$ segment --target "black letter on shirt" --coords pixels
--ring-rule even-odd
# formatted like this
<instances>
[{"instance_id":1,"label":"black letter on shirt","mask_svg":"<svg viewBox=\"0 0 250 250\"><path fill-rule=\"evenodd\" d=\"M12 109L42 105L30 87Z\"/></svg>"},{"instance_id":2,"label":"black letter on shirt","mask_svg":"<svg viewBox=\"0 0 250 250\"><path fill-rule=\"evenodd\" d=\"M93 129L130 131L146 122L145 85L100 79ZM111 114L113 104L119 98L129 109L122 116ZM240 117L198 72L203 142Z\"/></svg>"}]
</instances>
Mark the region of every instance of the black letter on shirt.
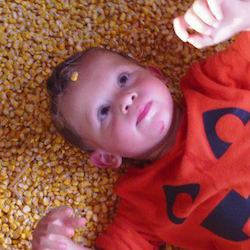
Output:
<instances>
[{"instance_id":1,"label":"black letter on shirt","mask_svg":"<svg viewBox=\"0 0 250 250\"><path fill-rule=\"evenodd\" d=\"M167 185L163 186L163 189L165 193L167 206L167 214L169 218L173 223L178 224L182 224L185 220L187 218L180 218L174 215L173 210L174 204L177 196L181 193L187 194L191 196L193 203L199 192L200 186L199 184L188 184L186 185L177 186L173 186ZM184 204L183 204L184 206L186 205Z\"/></svg>"},{"instance_id":2,"label":"black letter on shirt","mask_svg":"<svg viewBox=\"0 0 250 250\"><path fill-rule=\"evenodd\" d=\"M205 131L208 141L212 150L214 154L217 159L221 157L224 154L231 144L231 143L221 140L218 136L215 129L216 125L216 124L221 117L225 115L230 114L234 115L240 119L245 126L250 119L250 113L242 109L236 108L225 108L223 109L217 109L208 111L203 113L203 119Z\"/></svg>"},{"instance_id":3,"label":"black letter on shirt","mask_svg":"<svg viewBox=\"0 0 250 250\"><path fill-rule=\"evenodd\" d=\"M210 231L223 238L228 240L235 241L241 241L250 239L242 230L247 222L250 216L250 198L245 199L238 193L232 190L227 195L218 205L207 217L202 223L201 225Z\"/></svg>"}]
</instances>

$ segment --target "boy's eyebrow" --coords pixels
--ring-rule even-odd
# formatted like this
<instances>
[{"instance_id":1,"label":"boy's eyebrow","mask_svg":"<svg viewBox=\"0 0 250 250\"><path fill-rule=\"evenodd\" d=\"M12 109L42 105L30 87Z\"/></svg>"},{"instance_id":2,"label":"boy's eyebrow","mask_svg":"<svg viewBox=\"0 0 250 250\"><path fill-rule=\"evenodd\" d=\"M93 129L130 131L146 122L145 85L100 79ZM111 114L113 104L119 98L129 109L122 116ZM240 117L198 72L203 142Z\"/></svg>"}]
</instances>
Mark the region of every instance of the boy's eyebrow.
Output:
<instances>
[{"instance_id":1,"label":"boy's eyebrow","mask_svg":"<svg viewBox=\"0 0 250 250\"><path fill-rule=\"evenodd\" d=\"M130 62L128 62L125 64L126 63L117 65L116 66L117 69L127 68L131 67L129 68L134 67L138 66L137 65Z\"/></svg>"}]
</instances>

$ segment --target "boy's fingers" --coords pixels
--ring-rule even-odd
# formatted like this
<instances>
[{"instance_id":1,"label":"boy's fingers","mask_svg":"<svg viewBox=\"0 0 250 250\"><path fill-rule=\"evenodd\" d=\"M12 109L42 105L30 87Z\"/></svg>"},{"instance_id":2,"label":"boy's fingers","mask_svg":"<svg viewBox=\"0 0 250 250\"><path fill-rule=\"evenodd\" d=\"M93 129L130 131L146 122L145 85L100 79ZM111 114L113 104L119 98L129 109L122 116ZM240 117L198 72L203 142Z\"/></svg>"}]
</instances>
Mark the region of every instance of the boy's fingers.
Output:
<instances>
[{"instance_id":1,"label":"boy's fingers","mask_svg":"<svg viewBox=\"0 0 250 250\"><path fill-rule=\"evenodd\" d=\"M184 19L184 17L182 16L175 18L173 22L173 24L174 30L177 36L184 42L186 42L189 36L188 31L187 33L188 25Z\"/></svg>"},{"instance_id":2,"label":"boy's fingers","mask_svg":"<svg viewBox=\"0 0 250 250\"><path fill-rule=\"evenodd\" d=\"M47 230L46 233L50 234L54 234L61 235L68 237L72 237L74 233L74 229L70 227L66 227L65 225L57 225L52 223L47 226Z\"/></svg>"},{"instance_id":3,"label":"boy's fingers","mask_svg":"<svg viewBox=\"0 0 250 250\"><path fill-rule=\"evenodd\" d=\"M221 2L223 1L219 0L207 0L207 3L211 11L217 20L220 21L223 19L223 15L221 7Z\"/></svg>"},{"instance_id":4,"label":"boy's fingers","mask_svg":"<svg viewBox=\"0 0 250 250\"><path fill-rule=\"evenodd\" d=\"M46 217L47 221L52 221L60 219L64 219L65 218L70 217L73 215L73 211L72 208L66 206L62 206L57 208L56 208L52 210L48 213Z\"/></svg>"},{"instance_id":5,"label":"boy's fingers","mask_svg":"<svg viewBox=\"0 0 250 250\"><path fill-rule=\"evenodd\" d=\"M192 6L193 11L202 21L211 26L216 27L218 25L218 21L217 20L213 15L206 1L202 0L196 0Z\"/></svg>"},{"instance_id":6,"label":"boy's fingers","mask_svg":"<svg viewBox=\"0 0 250 250\"><path fill-rule=\"evenodd\" d=\"M67 249L67 245L66 242L67 238L63 236L55 235L52 234L48 235L44 236L46 237L41 237L39 248L40 249L58 250L65 250Z\"/></svg>"},{"instance_id":7,"label":"boy's fingers","mask_svg":"<svg viewBox=\"0 0 250 250\"><path fill-rule=\"evenodd\" d=\"M67 218L64 223L65 223L66 226L71 227L75 229L81 227L83 227L85 225L86 221L86 219L82 218L70 217L72 218Z\"/></svg>"},{"instance_id":8,"label":"boy's fingers","mask_svg":"<svg viewBox=\"0 0 250 250\"><path fill-rule=\"evenodd\" d=\"M214 42L212 38L208 36L204 36L197 34L193 35L192 35L188 38L188 42L194 46L195 47L199 49L204 48L208 46L210 46L214 44Z\"/></svg>"},{"instance_id":9,"label":"boy's fingers","mask_svg":"<svg viewBox=\"0 0 250 250\"><path fill-rule=\"evenodd\" d=\"M46 248L50 249L51 250L62 250L75 249L79 249L77 248L76 248L76 244L69 238L61 235L49 234L51 235L47 235L41 238L40 244L40 248L43 250Z\"/></svg>"},{"instance_id":10,"label":"boy's fingers","mask_svg":"<svg viewBox=\"0 0 250 250\"><path fill-rule=\"evenodd\" d=\"M189 27L199 33L206 35L210 35L212 31L212 27L202 21L194 12L192 8L191 8L185 13L184 18Z\"/></svg>"}]
</instances>

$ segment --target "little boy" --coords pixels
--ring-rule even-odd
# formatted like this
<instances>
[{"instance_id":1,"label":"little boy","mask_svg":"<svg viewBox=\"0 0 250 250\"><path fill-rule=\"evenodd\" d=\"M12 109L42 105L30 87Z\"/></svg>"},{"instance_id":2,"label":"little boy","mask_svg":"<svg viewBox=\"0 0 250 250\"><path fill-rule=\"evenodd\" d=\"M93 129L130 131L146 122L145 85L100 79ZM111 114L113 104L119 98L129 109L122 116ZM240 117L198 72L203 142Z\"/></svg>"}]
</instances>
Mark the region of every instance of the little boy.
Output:
<instances>
[{"instance_id":1,"label":"little boy","mask_svg":"<svg viewBox=\"0 0 250 250\"><path fill-rule=\"evenodd\" d=\"M52 94L52 112L55 123L61 133L74 144L91 152L91 160L96 166L117 168L121 165L122 157L153 161L143 168L130 168L125 176L121 178L116 188L116 192L121 199L114 221L96 241L96 249L119 250L149 250L158 249L165 242L187 249L216 250L250 250L250 165L249 160L250 110L250 32L243 32L230 48L193 66L181 83L186 102L184 110L174 104L162 74L156 69L143 67L131 59L103 49L93 49L75 56L58 66L48 82L48 86ZM183 40L199 48L216 44L241 31L250 29L250 1L230 0L196 0L183 17L179 17L174 20L175 33ZM51 211L38 225L33 236L33 250L54 249L83 250L88 248L77 245L70 239L76 227L84 225L84 219L76 219L71 208L61 207ZM198 33L191 35L187 32L189 28Z\"/></svg>"}]
</instances>

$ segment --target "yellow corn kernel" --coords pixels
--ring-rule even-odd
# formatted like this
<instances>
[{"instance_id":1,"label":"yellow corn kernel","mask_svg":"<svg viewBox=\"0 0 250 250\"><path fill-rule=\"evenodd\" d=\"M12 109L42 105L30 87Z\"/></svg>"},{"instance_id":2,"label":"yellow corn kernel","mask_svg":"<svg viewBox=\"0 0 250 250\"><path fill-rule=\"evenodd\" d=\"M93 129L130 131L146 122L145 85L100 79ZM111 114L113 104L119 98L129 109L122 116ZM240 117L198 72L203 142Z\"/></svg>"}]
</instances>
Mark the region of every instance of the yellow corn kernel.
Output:
<instances>
[{"instance_id":1,"label":"yellow corn kernel","mask_svg":"<svg viewBox=\"0 0 250 250\"><path fill-rule=\"evenodd\" d=\"M70 80L74 82L78 80L79 73L76 71L74 71L71 76L70 79L72 79Z\"/></svg>"},{"instance_id":2,"label":"yellow corn kernel","mask_svg":"<svg viewBox=\"0 0 250 250\"><path fill-rule=\"evenodd\" d=\"M1 231L0 233L0 244L2 245L4 243L4 239L5 239L4 235Z\"/></svg>"},{"instance_id":3,"label":"yellow corn kernel","mask_svg":"<svg viewBox=\"0 0 250 250\"><path fill-rule=\"evenodd\" d=\"M4 233L8 233L10 230L8 225L7 224L3 224L1 228L1 231Z\"/></svg>"},{"instance_id":4,"label":"yellow corn kernel","mask_svg":"<svg viewBox=\"0 0 250 250\"><path fill-rule=\"evenodd\" d=\"M46 197L42 200L44 206L48 206L50 203L49 199Z\"/></svg>"},{"instance_id":5,"label":"yellow corn kernel","mask_svg":"<svg viewBox=\"0 0 250 250\"><path fill-rule=\"evenodd\" d=\"M70 178L66 178L68 179L65 179L63 183L67 186L71 184L71 182Z\"/></svg>"},{"instance_id":6,"label":"yellow corn kernel","mask_svg":"<svg viewBox=\"0 0 250 250\"><path fill-rule=\"evenodd\" d=\"M61 174L64 170L62 166L57 166L55 169L55 170L57 174Z\"/></svg>"},{"instance_id":7,"label":"yellow corn kernel","mask_svg":"<svg viewBox=\"0 0 250 250\"><path fill-rule=\"evenodd\" d=\"M31 210L31 208L27 205L26 204L23 208L23 212L26 214L30 212Z\"/></svg>"},{"instance_id":8,"label":"yellow corn kernel","mask_svg":"<svg viewBox=\"0 0 250 250\"><path fill-rule=\"evenodd\" d=\"M59 206L62 205L60 201L59 200L55 200L54 202L55 206Z\"/></svg>"},{"instance_id":9,"label":"yellow corn kernel","mask_svg":"<svg viewBox=\"0 0 250 250\"><path fill-rule=\"evenodd\" d=\"M6 205L3 206L2 210L4 213L8 213L10 210L10 206L6 204Z\"/></svg>"}]
</instances>

